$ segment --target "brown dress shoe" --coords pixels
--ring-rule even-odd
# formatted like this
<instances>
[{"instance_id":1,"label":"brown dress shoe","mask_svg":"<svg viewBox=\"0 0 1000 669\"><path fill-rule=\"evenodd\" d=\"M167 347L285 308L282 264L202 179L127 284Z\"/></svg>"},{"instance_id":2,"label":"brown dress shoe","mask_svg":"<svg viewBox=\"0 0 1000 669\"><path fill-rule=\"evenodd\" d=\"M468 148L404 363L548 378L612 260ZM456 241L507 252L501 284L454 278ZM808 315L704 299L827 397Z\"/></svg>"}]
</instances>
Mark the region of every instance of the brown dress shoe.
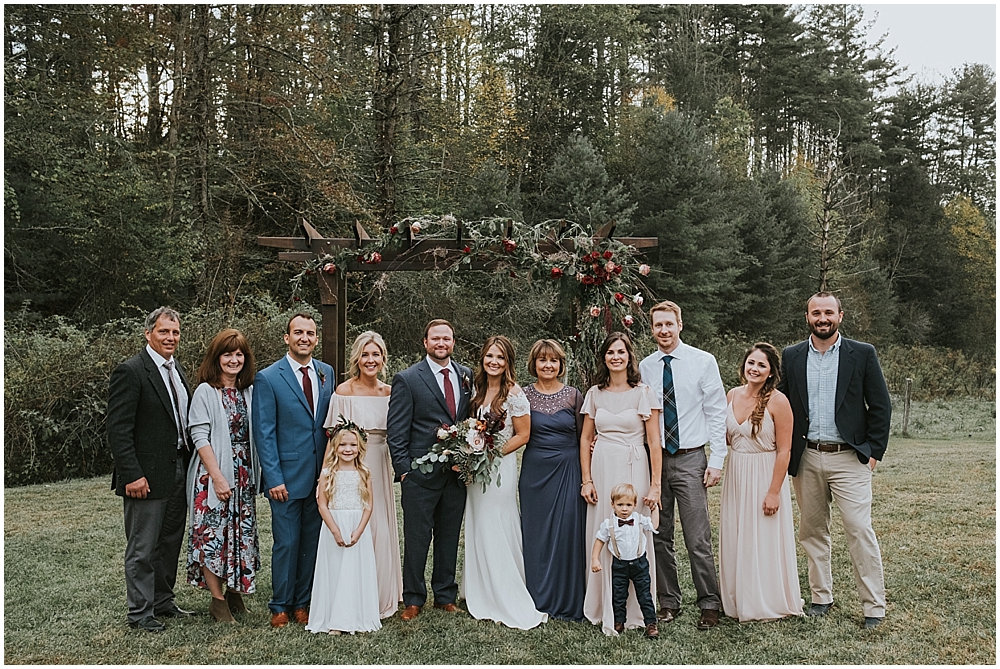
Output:
<instances>
[{"instance_id":1,"label":"brown dress shoe","mask_svg":"<svg viewBox=\"0 0 1000 669\"><path fill-rule=\"evenodd\" d=\"M307 608L298 608L293 611L293 615L295 622L304 625L308 624L309 620L309 616Z\"/></svg>"},{"instance_id":2,"label":"brown dress shoe","mask_svg":"<svg viewBox=\"0 0 1000 669\"><path fill-rule=\"evenodd\" d=\"M614 630L617 634L623 634L625 630L625 628L624 623L616 622L612 625Z\"/></svg>"},{"instance_id":3,"label":"brown dress shoe","mask_svg":"<svg viewBox=\"0 0 1000 669\"><path fill-rule=\"evenodd\" d=\"M697 624L697 629L703 631L711 629L718 625L719 619L719 610L703 609Z\"/></svg>"},{"instance_id":4,"label":"brown dress shoe","mask_svg":"<svg viewBox=\"0 0 1000 669\"><path fill-rule=\"evenodd\" d=\"M448 603L446 604L434 604L434 608L449 613L455 613L459 611L459 609L456 604L452 603Z\"/></svg>"},{"instance_id":5,"label":"brown dress shoe","mask_svg":"<svg viewBox=\"0 0 1000 669\"><path fill-rule=\"evenodd\" d=\"M660 610L657 617L660 622L667 623L673 622L681 613L681 609L675 609L663 607Z\"/></svg>"},{"instance_id":6,"label":"brown dress shoe","mask_svg":"<svg viewBox=\"0 0 1000 669\"><path fill-rule=\"evenodd\" d=\"M286 626L289 622L289 616L287 612L280 612L276 613L272 613L270 621L271 628L280 628Z\"/></svg>"},{"instance_id":7,"label":"brown dress shoe","mask_svg":"<svg viewBox=\"0 0 1000 669\"><path fill-rule=\"evenodd\" d=\"M225 594L225 599L232 614L236 615L239 614L247 613L248 610L240 593L232 590L227 590Z\"/></svg>"},{"instance_id":8,"label":"brown dress shoe","mask_svg":"<svg viewBox=\"0 0 1000 669\"><path fill-rule=\"evenodd\" d=\"M406 606L401 616L401 620L405 621L409 621L414 619L419 615L421 611L421 607L413 605L414 606Z\"/></svg>"},{"instance_id":9,"label":"brown dress shoe","mask_svg":"<svg viewBox=\"0 0 1000 669\"><path fill-rule=\"evenodd\" d=\"M654 622L646 626L645 637L651 639L659 639L658 627L657 623Z\"/></svg>"}]
</instances>

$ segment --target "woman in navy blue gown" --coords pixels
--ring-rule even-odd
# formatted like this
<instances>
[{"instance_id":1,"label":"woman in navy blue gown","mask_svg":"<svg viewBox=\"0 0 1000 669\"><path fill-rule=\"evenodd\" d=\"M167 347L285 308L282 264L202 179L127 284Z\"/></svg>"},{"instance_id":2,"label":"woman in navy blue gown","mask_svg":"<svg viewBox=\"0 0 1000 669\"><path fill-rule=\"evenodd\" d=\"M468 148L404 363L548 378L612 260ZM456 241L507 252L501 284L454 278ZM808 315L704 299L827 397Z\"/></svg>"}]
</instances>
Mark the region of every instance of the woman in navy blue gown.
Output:
<instances>
[{"instance_id":1,"label":"woman in navy blue gown","mask_svg":"<svg viewBox=\"0 0 1000 669\"><path fill-rule=\"evenodd\" d=\"M531 435L523 454L519 485L524 563L526 584L537 609L554 618L582 622L587 569L586 520L586 501L580 496L581 476L579 449L579 436L582 426L581 408L584 396L575 388L562 383L566 366L566 354L558 342L548 339L535 342L528 357L528 371L539 380L523 389L531 407Z\"/></svg>"}]
</instances>

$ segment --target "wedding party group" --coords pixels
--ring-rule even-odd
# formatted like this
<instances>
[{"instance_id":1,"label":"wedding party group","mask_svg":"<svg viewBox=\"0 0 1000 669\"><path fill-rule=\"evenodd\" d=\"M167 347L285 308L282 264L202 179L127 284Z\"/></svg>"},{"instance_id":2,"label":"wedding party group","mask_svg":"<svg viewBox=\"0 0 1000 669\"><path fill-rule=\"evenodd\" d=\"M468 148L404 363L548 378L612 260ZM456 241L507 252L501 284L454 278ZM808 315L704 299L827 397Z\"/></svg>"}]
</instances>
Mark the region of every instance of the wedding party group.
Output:
<instances>
[{"instance_id":1,"label":"wedding party group","mask_svg":"<svg viewBox=\"0 0 1000 669\"><path fill-rule=\"evenodd\" d=\"M611 637L636 628L652 640L684 614L673 538L679 521L696 594L696 629L712 630L722 614L740 621L826 615L833 605L831 505L839 507L866 629L882 623L886 605L881 553L871 520L873 471L887 449L891 402L874 346L841 336L843 310L838 296L823 291L808 298L805 315L810 335L782 352L762 341L747 349L739 370L742 385L725 391L715 356L682 342L681 307L666 300L648 310L656 351L639 361L628 333L612 331L599 347L592 385L585 393L566 383L567 355L557 340L540 338L527 352L527 371L536 381L523 387L516 381L516 347L502 334L486 338L472 369L454 360L456 326L444 319L431 320L423 331L424 358L385 383L386 344L378 332L364 331L353 343L342 383L331 366L312 357L319 338L314 317L299 312L286 323L287 355L259 372L246 338L234 328L219 332L208 346L193 385L174 356L181 335L180 314L165 306L150 313L143 328L147 346L113 370L106 424L115 467L111 486L124 502L126 591L129 627L154 633L165 629L162 619L194 615L176 604L174 593L181 550L186 545L186 582L210 592L209 615L217 622L234 623L247 611L244 596L254 593L261 561L255 497L267 497L272 521L270 627L297 624L314 633L360 633L380 630L382 619L399 614L404 624L420 615L428 599L427 560L432 548L429 588L434 608L487 620L525 631L555 619L593 623ZM487 474L472 481L469 461L450 459L437 443L470 417L496 429L482 433L496 451ZM800 594L790 484L799 509L799 541L808 560L809 607ZM721 483L717 569L707 490ZM402 552L394 482L401 484ZM457 557L464 523L464 556L460 580ZM485 448L470 437L470 452Z\"/></svg>"}]
</instances>

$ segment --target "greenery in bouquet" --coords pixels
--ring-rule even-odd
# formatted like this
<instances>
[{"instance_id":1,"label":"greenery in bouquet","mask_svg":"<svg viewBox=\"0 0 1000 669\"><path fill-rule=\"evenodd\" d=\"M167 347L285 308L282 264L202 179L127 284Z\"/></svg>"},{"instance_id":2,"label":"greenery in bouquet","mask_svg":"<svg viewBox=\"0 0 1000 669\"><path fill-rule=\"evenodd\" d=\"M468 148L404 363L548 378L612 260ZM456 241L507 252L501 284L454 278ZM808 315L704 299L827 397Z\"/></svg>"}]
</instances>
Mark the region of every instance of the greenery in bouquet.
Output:
<instances>
[{"instance_id":1,"label":"greenery in bouquet","mask_svg":"<svg viewBox=\"0 0 1000 669\"><path fill-rule=\"evenodd\" d=\"M450 426L444 425L438 429L436 442L432 445L428 453L412 461L411 468L430 473L437 462L445 466L453 465L458 467L460 475L467 486L477 483L483 485L483 492L492 482L495 474L498 486L501 479L498 470L503 454L504 439L499 434L503 426L503 417L488 412L483 418L469 418Z\"/></svg>"}]
</instances>

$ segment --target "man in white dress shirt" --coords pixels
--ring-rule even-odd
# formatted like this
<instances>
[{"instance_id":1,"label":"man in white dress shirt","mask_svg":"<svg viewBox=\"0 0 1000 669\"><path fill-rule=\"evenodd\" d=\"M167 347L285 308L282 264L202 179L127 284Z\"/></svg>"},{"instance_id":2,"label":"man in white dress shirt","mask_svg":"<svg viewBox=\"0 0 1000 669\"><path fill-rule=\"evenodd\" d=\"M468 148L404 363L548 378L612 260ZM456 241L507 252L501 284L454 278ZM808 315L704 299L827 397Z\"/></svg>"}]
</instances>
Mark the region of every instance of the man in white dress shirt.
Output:
<instances>
[{"instance_id":1,"label":"man in white dress shirt","mask_svg":"<svg viewBox=\"0 0 1000 669\"><path fill-rule=\"evenodd\" d=\"M674 511L675 501L689 557L700 615L697 625L699 630L707 630L717 626L721 602L711 540L711 530L707 500L707 488L719 484L727 450L725 429L726 395L714 355L682 343L679 335L683 328L680 306L665 300L650 309L651 327L659 349L639 363L641 376L662 404L661 433L663 456L659 533L653 540L657 577L657 596L660 607L659 619L666 623L673 621L681 612L681 596L674 553ZM710 447L711 455L706 455L705 446Z\"/></svg>"}]
</instances>

